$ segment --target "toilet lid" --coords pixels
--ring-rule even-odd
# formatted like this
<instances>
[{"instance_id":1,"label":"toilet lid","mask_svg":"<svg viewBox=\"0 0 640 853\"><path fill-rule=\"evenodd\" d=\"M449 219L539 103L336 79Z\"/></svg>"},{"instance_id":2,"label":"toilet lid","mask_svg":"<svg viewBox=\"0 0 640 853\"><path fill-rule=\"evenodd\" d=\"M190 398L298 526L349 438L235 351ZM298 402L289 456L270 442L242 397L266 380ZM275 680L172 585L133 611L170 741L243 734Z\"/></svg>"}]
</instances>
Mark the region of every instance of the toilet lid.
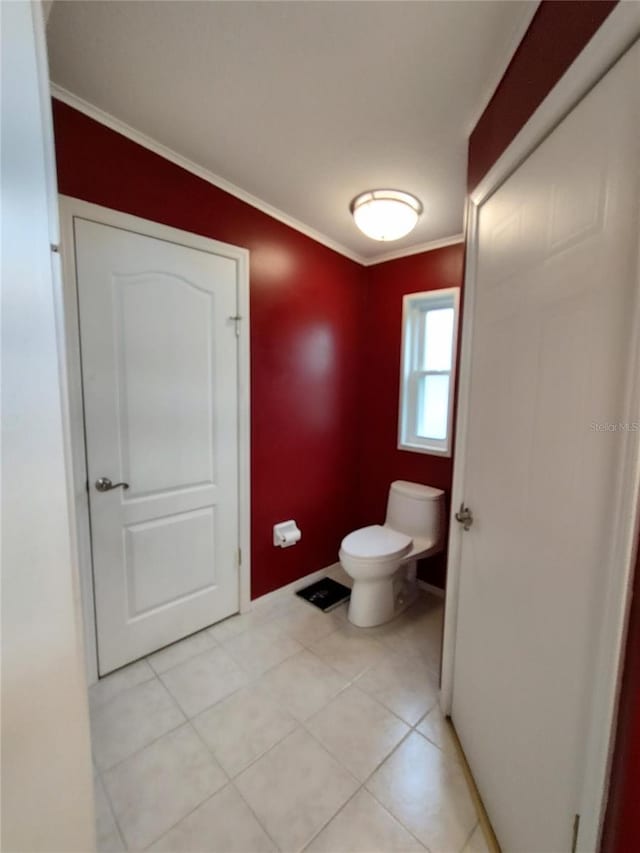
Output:
<instances>
[{"instance_id":1,"label":"toilet lid","mask_svg":"<svg viewBox=\"0 0 640 853\"><path fill-rule=\"evenodd\" d=\"M367 558L403 556L410 548L412 544L411 537L387 527L379 525L374 525L356 530L345 537L342 543L342 549L351 556L359 558Z\"/></svg>"}]
</instances>

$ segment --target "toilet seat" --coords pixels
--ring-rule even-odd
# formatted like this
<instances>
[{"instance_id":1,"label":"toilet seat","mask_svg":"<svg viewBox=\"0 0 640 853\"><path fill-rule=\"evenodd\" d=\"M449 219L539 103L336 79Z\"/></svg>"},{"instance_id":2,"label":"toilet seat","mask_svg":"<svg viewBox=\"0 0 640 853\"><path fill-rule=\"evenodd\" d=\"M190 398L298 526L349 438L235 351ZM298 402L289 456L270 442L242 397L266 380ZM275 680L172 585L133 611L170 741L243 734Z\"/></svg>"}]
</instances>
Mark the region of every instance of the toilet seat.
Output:
<instances>
[{"instance_id":1,"label":"toilet seat","mask_svg":"<svg viewBox=\"0 0 640 853\"><path fill-rule=\"evenodd\" d=\"M357 530L347 535L342 542L341 549L344 554L351 558L358 560L380 560L397 559L406 555L411 549L413 541L410 536L382 525L371 525Z\"/></svg>"}]
</instances>

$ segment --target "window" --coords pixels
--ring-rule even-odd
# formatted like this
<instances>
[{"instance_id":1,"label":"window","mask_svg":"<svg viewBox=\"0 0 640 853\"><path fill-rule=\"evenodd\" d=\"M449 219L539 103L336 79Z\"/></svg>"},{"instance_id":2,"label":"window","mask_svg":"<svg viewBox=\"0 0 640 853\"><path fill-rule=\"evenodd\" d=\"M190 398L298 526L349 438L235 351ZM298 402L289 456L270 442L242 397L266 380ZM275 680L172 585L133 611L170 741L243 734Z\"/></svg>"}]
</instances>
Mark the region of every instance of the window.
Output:
<instances>
[{"instance_id":1,"label":"window","mask_svg":"<svg viewBox=\"0 0 640 853\"><path fill-rule=\"evenodd\" d=\"M399 426L399 449L451 456L451 428L458 315L459 288L405 295L403 303L403 326Z\"/></svg>"}]
</instances>

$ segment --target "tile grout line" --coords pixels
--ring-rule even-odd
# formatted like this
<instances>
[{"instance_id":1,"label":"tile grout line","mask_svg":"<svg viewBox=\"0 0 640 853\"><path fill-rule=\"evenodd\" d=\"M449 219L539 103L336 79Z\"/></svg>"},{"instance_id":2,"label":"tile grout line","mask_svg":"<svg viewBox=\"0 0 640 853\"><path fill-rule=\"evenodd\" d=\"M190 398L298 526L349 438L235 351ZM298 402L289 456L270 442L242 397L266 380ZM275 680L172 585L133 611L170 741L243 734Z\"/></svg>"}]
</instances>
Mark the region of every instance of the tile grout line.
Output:
<instances>
[{"instance_id":1,"label":"tile grout line","mask_svg":"<svg viewBox=\"0 0 640 853\"><path fill-rule=\"evenodd\" d=\"M356 686L356 682L370 669L377 665L378 660L366 668L360 673L349 680L335 695L330 698L326 704L303 721L293 717L296 723L296 728L291 731L275 742L264 752L259 755L254 757L250 763L230 779L231 783L245 802L260 825L264 830L269 838L276 843L270 835L249 803L245 799L240 790L235 783L236 779L248 770L256 763L267 755L277 746L298 729L305 731L324 752L333 760L337 760L339 765L355 780L358 786L352 795L348 799L323 825L301 849L304 850L313 840L342 810L353 797L360 791L364 789L368 791L365 787L366 783L379 768L395 751L411 733L415 728L433 708L437 704L437 700L413 726L408 723L393 711L387 707L377 699ZM408 727L408 731L403 735L401 739L383 758L364 782L361 782L343 762L331 753L323 743L321 743L309 729L307 723L334 701L348 688L353 686L358 690L388 712L398 720ZM308 647L304 646L303 649L295 654L300 654L303 650L307 651L343 678L346 677L329 663L325 661ZM394 815L374 797L381 807L387 813L405 829L411 836L415 838L412 832ZM277 697L273 697L275 702L279 708L290 714L287 708L279 701ZM255 679L257 684L269 669L263 674ZM292 655L279 663L283 663L296 655ZM207 745L216 759L215 752ZM270 669L273 669L280 664L276 664ZM330 632L327 636L336 632ZM418 843L423 844L417 839Z\"/></svg>"},{"instance_id":2,"label":"tile grout line","mask_svg":"<svg viewBox=\"0 0 640 853\"><path fill-rule=\"evenodd\" d=\"M186 715L164 683L156 676L157 679L175 707L183 717L183 720L168 729L142 746L136 749L128 755L106 768L98 768L99 773L102 774L110 772L131 758L137 755L149 747L156 743L166 735L175 731L190 720ZM147 681L145 684L150 683Z\"/></svg>"},{"instance_id":3,"label":"tile grout line","mask_svg":"<svg viewBox=\"0 0 640 853\"><path fill-rule=\"evenodd\" d=\"M184 718L179 724L171 728L108 768L102 770L98 768L98 773L109 804L114 821L127 850L129 849L124 832L121 827L119 822L106 784L102 775L113 770L131 758L138 755L153 745L166 736L176 731L186 725L188 725L201 743L205 746L207 752L211 754L227 781L221 788L214 792L199 803L186 815L181 818L167 830L153 840L143 849L147 849L175 826L183 819L193 812L201 805L229 784L231 779L214 754L195 727L192 723L193 718L189 718L179 704L171 692L164 683L158 674L153 675L160 683L175 707ZM141 685L136 685L122 692L127 692L131 689ZM223 698L229 698L236 691ZM143 683L147 683L154 679L149 679ZM210 708L219 703L214 703ZM198 657L198 654L192 657ZM224 701L222 698L219 702Z\"/></svg>"},{"instance_id":4,"label":"tile grout line","mask_svg":"<svg viewBox=\"0 0 640 853\"><path fill-rule=\"evenodd\" d=\"M320 827L297 853L305 853L313 842L321 833L347 806L363 789L363 785L359 783L359 787L354 792L339 808L335 813L331 815L325 823Z\"/></svg>"},{"instance_id":5,"label":"tile grout line","mask_svg":"<svg viewBox=\"0 0 640 853\"><path fill-rule=\"evenodd\" d=\"M276 848L276 849L281 850L275 842L250 805L245 799L235 783L234 780L254 763L269 752L276 744L274 744L266 751L249 765L234 776L231 776L222 765L219 760L214 751L204 739L198 730L193 724L193 718L187 718L187 723L195 733L199 740L203 745L208 754L212 756L216 763L220 768L226 778L226 782L223 786L200 802L191 810L177 821L168 829L152 840L145 850L162 838L193 813L199 808L227 787L232 786L249 809L259 825ZM224 701L224 699L205 709L201 713L207 711ZM237 693L242 687L223 698L229 698ZM293 733L294 730L281 738L277 743L281 743L288 735ZM244 685L245 688L250 685Z\"/></svg>"},{"instance_id":6,"label":"tile grout line","mask_svg":"<svg viewBox=\"0 0 640 853\"><path fill-rule=\"evenodd\" d=\"M226 780L222 786L203 799L190 810L167 829L151 840L143 849L147 850L157 841L169 832L206 802L219 793L231 783L231 779L203 739L198 731L192 724L191 720L187 718L182 724L164 734L170 734L185 725L189 726L196 736L199 741L203 744L207 753L211 754L224 776ZM128 757L136 755L143 751L147 747L144 747ZM151 743L156 743L165 735L162 735ZM130 849L127 844L127 849ZM124 834L122 833L124 840ZM151 746L152 744L146 745Z\"/></svg>"},{"instance_id":7,"label":"tile grout line","mask_svg":"<svg viewBox=\"0 0 640 853\"><path fill-rule=\"evenodd\" d=\"M362 687L358 687L357 681L370 670L368 670L356 678L352 684L352 685L365 695L379 704L394 716L406 725L413 729L422 722L422 721L438 703L437 697L415 724L412 724L402 717L373 694ZM370 667L371 670L374 667Z\"/></svg>"},{"instance_id":8,"label":"tile grout line","mask_svg":"<svg viewBox=\"0 0 640 853\"><path fill-rule=\"evenodd\" d=\"M184 715L186 720L194 719L198 715L220 703L233 695L248 684L242 684L233 689L230 693L226 694L191 716L183 709L179 702L165 682L160 674L158 677L166 691L167 691L178 708ZM163 675L165 675L177 667L190 662L211 652L212 648L208 650L197 654L166 671ZM238 663L229 655L234 663L241 671L245 675L251 680L255 677Z\"/></svg>"},{"instance_id":9,"label":"tile grout line","mask_svg":"<svg viewBox=\"0 0 640 853\"><path fill-rule=\"evenodd\" d=\"M415 729L431 711L427 711L425 715L412 727L408 730L393 748L379 763L364 781L360 780L335 756L307 729L305 722L297 721L298 727L304 730L331 759L338 760L339 765L359 784L356 789L338 809L330 816L297 853L303 853L320 833L334 820L361 791L370 795L381 808L429 853L431 849L419 839L404 822L386 807L366 785L384 763L393 755L414 731L436 748L440 748ZM230 776L220 764L226 779L225 784L203 800L170 827L152 840L144 849L147 850L203 805L231 785L251 812L258 824L278 850L282 851L260 819L235 783L235 780L261 758L268 754L272 749L297 730L294 729L275 743L234 776ZM188 719L187 721L207 750L219 762L213 751ZM460 850L463 851L480 822L476 821Z\"/></svg>"},{"instance_id":10,"label":"tile grout line","mask_svg":"<svg viewBox=\"0 0 640 853\"><path fill-rule=\"evenodd\" d=\"M327 749L303 723L303 727L307 732L329 756L338 761L341 767L349 773L358 783L359 787L354 793L323 826L313 837L303 849L303 851L324 828L345 808L347 804L359 791L363 790L370 794L379 806L388 814L430 853L430 849L422 842L404 822L384 805L366 785L382 766L402 745L414 732L422 737L421 733L416 731L415 727L410 727L398 742L381 760L363 782L354 776L353 772L336 756Z\"/></svg>"},{"instance_id":11,"label":"tile grout line","mask_svg":"<svg viewBox=\"0 0 640 853\"><path fill-rule=\"evenodd\" d=\"M193 724L193 720L198 716L212 709L237 693L242 689L252 684L257 684L266 673L280 664L300 653L306 648L301 644L301 649L294 652L289 656L268 669L261 673L254 673L250 672L224 647L226 642L232 641L236 636L240 636L252 630L250 626L238 634L221 642L212 637L216 645L213 647L223 648L240 668L245 672L250 679L249 684L242 685L231 693L204 709L192 717L188 717L161 677L162 673L157 673L150 663L151 668L179 711L185 716L185 721L180 725L188 724L205 748L208 754L210 754L223 773L227 781L222 787L200 802L191 810L170 827L155 838L144 848L147 849L170 832L180 823L191 815L206 802L211 799L227 787L231 785L240 797L252 814L260 827L277 849L281 849L269 833L240 790L235 783L235 779L263 757L275 747L301 727L301 722L294 717L296 727L273 744L264 752L257 756L244 768L234 776L230 776L220 762L214 751L204 739L198 730ZM210 649L187 658L174 666L179 666L183 663L205 654L210 651ZM255 627L256 629L264 626L278 618L275 616L267 619L263 622L259 622ZM131 755L137 754L147 747L144 747ZM276 700L278 707L282 709L282 705ZM164 672L169 672L176 667L172 667ZM283 632L283 636L288 636ZM120 828L116 820L116 825Z\"/></svg>"},{"instance_id":12,"label":"tile grout line","mask_svg":"<svg viewBox=\"0 0 640 853\"><path fill-rule=\"evenodd\" d=\"M423 715L413 728L416 732L418 734L439 750L447 757L447 751L430 737L422 732L418 730L418 726L422 724L426 719L438 706L438 701ZM461 764L459 752L454 742L456 756L456 760ZM447 718L442 715L448 730L450 729L447 722Z\"/></svg>"},{"instance_id":13,"label":"tile grout line","mask_svg":"<svg viewBox=\"0 0 640 853\"><path fill-rule=\"evenodd\" d=\"M276 842L262 822L247 799L244 796L241 791L232 779L230 784L231 784L251 813L258 824L265 833L267 837L273 844L276 850L282 852L281 847Z\"/></svg>"},{"instance_id":14,"label":"tile grout line","mask_svg":"<svg viewBox=\"0 0 640 853\"><path fill-rule=\"evenodd\" d=\"M326 661L311 648L311 646L342 630L340 624L333 630L316 640L310 645L288 633L285 628L281 629L283 635L299 643L302 648L260 673L254 673L247 669L241 662L236 659L230 651L225 647L227 643L242 635L270 624L275 623L283 614L277 614L269 617L253 626L249 626L235 635L222 641L212 638L218 647L222 648L247 675L251 678L259 679L270 670L304 650L306 650L321 660L325 665L329 666L340 675L344 677L343 673L339 672L332 664ZM437 678L437 676L419 653L415 653L400 651L386 644L383 639L373 636L370 637L378 642L391 654L396 655L401 658L408 658L411 660L417 660L427 667L430 673ZM209 653L212 649L208 649L203 652L199 652L178 663L161 673L157 673L150 663L149 665L158 678L162 679L162 676L179 666L202 655ZM349 680L351 683L359 678L369 669L376 665L377 661L355 677ZM202 630L209 632L215 625Z\"/></svg>"},{"instance_id":15,"label":"tile grout line","mask_svg":"<svg viewBox=\"0 0 640 853\"><path fill-rule=\"evenodd\" d=\"M332 820L338 816L348 804L360 791L364 791L370 795L382 809L423 847L430 853L430 848L420 840L406 824L396 815L387 808L366 785L382 766L402 745L414 731L421 738L428 742L431 746L446 755L442 749L417 730L417 726L424 720L437 704L432 705L418 721L412 726L389 710L398 720L408 726L408 730L394 746L380 761L363 782L345 765L339 757L334 755L314 734L307 726L308 722L325 708L344 691L345 687L324 706L304 721L296 720L296 728L289 732L270 746L266 751L257 756L233 777L226 773L228 780L227 784L231 784L251 811L258 823L278 849L281 849L274 840L236 784L237 778L270 752L287 738L299 730L305 731L314 741L331 759L335 761L357 782L358 786L352 795L327 820L307 842L299 853L303 853L312 842ZM477 820L469 834L460 850L463 850L478 824ZM218 761L214 751L204 742L207 748Z\"/></svg>"},{"instance_id":16,"label":"tile grout line","mask_svg":"<svg viewBox=\"0 0 640 853\"><path fill-rule=\"evenodd\" d=\"M160 652L175 646L200 634L207 633L216 647L219 643L213 636L208 633L218 622L200 629L152 652L148 654L135 659L102 677L98 677L98 680L93 684L87 686L87 694L91 695L92 688L96 687L111 677L126 670L130 667L145 662L150 669L151 675L134 684L124 688L108 700L99 706L108 704L122 694L150 680L154 677L159 677L162 673L158 672L153 665L151 658ZM198 652L173 666L177 666L198 655L210 650L203 652ZM170 667L167 671L175 667Z\"/></svg>"},{"instance_id":17,"label":"tile grout line","mask_svg":"<svg viewBox=\"0 0 640 853\"><path fill-rule=\"evenodd\" d=\"M235 777L231 777L227 772L220 762L214 751L205 740L193 723L193 721L199 714L198 714L191 718L187 718L187 721L191 728L194 732L207 751L214 759L216 763L220 768L223 773L227 779L227 784L232 784ZM202 710L200 714L205 712L210 710L224 701L230 698L238 693L242 689L250 685L243 685L238 688L212 705ZM175 703L178 704L176 699L172 695L170 691L165 687L174 700ZM237 790L237 786L234 785L234 789ZM261 827L262 825L259 820L258 822ZM242 797L241 793L238 791L241 797ZM216 792L210 796L214 796ZM198 804L202 806L202 803ZM253 810L251 809L251 810L253 814ZM254 815L257 818L258 817Z\"/></svg>"},{"instance_id":18,"label":"tile grout line","mask_svg":"<svg viewBox=\"0 0 640 853\"><path fill-rule=\"evenodd\" d=\"M161 684L164 690L168 695L176 709L183 715L184 719L178 724L134 751L107 768L97 768L100 775L114 769L125 761L141 752L148 747L155 743L167 734L171 733L186 723L190 723L194 719L237 693L242 689L249 686L252 682L256 684L260 682L265 675L273 669L305 651L312 655L343 678L347 677L333 666L307 647L303 648L261 673L255 674L248 671L237 661L230 655L234 661L250 679L249 683L238 687L230 693L220 698L191 717L187 714L169 688L165 683L162 676L179 666L211 652L213 649L208 649L203 652L199 652L184 660L162 673L157 673L150 664L149 665L153 675L138 684L126 688L103 704L106 706L121 696L155 679ZM325 708L349 687L354 686L368 697L375 701L402 722L413 730L435 706L437 700L425 713L416 724L412 725L389 708L382 702L363 688L357 686L357 682L369 671L378 665L379 661L375 661L352 679L347 678L347 682L336 694L330 698L328 702L310 716L307 720L301 721L294 717L297 723L306 729L305 723ZM281 709L288 711L274 695L274 700ZM392 650L394 654L404 657L405 656ZM145 662L150 663L144 657ZM217 645L221 647L222 643ZM210 629L202 629L206 631ZM252 765L248 765L246 769Z\"/></svg>"},{"instance_id":19,"label":"tile grout line","mask_svg":"<svg viewBox=\"0 0 640 853\"><path fill-rule=\"evenodd\" d=\"M151 662L151 658L159 652L190 639L195 636L201 633L206 633L211 639L214 644L212 648L219 647L224 647L224 644L247 632L276 622L283 614L281 613L275 613L257 622L255 626L248 626L234 635L224 640L217 639L211 632L219 625L236 618L258 613L260 609L259 607L254 610L250 611L246 614L234 614L218 622L194 632L172 643L168 644L155 652L137 659L113 672L123 672L127 667L143 661L147 663L153 675L139 683L123 689L121 693L125 692L149 680L154 676L159 677L186 662L194 658L211 651L213 649L208 649L190 656L162 672L157 671ZM386 644L384 639L377 635L364 635L375 639L387 648L392 653L402 657L408 657L412 658L417 657L424 663L426 663L420 654L416 653L400 651ZM339 625L322 637L318 638L314 643L318 642L331 634L338 632L343 626ZM304 643L282 629L284 634L297 641L311 652L311 648ZM406 615L412 608L408 608L402 615ZM345 624L349 623L345 615ZM337 615L337 611L330 612ZM118 692L109 702L119 694ZM437 673L432 672L437 678ZM292 599L290 603L296 599ZM430 670L431 667L427 665Z\"/></svg>"},{"instance_id":20,"label":"tile grout line","mask_svg":"<svg viewBox=\"0 0 640 853\"><path fill-rule=\"evenodd\" d=\"M303 723L305 730L328 755L339 763L341 767L358 781L358 788L326 822L302 849L302 853L320 833L347 805L361 790L369 794L384 811L406 831L423 847L430 853L430 849L420 840L404 822L384 805L367 786L368 782L389 758L396 752L415 730L412 726L391 750L380 761L363 782L352 773L340 759L335 756L314 736L313 732L309 731Z\"/></svg>"},{"instance_id":21,"label":"tile grout line","mask_svg":"<svg viewBox=\"0 0 640 853\"><path fill-rule=\"evenodd\" d=\"M367 791L383 810L389 814L420 844L427 850L427 853L431 853L431 849L425 843L421 841L409 827L383 803L382 803L371 789L367 787L369 782L382 766L394 753L398 751L404 742L414 733L425 739L429 743L436 748L438 748L436 744L432 744L422 733L417 730L417 726L421 723L436 705L434 704L403 737L394 748L377 766L362 784L362 788ZM463 851L468 839L467 839L461 849Z\"/></svg>"},{"instance_id":22,"label":"tile grout line","mask_svg":"<svg viewBox=\"0 0 640 853\"><path fill-rule=\"evenodd\" d=\"M410 835L413 838L429 853L432 853L431 848L420 840L410 828L405 825L403 821L390 811L388 807L380 801L376 795L365 785L363 787L379 806L403 827Z\"/></svg>"},{"instance_id":23,"label":"tile grout line","mask_svg":"<svg viewBox=\"0 0 640 853\"><path fill-rule=\"evenodd\" d=\"M296 725L293 729L279 738L263 752L251 759L251 761L234 775L230 775L226 770L224 771L230 781L234 783L237 778L248 770L256 763L267 755L277 746L283 742L288 737L293 734L299 729L303 727L301 722L292 717ZM224 770L220 761L212 747L210 747L202 737L201 737L207 749Z\"/></svg>"},{"instance_id":24,"label":"tile grout line","mask_svg":"<svg viewBox=\"0 0 640 853\"><path fill-rule=\"evenodd\" d=\"M473 835L480 824L479 819L474 825L466 838L464 843L461 849L461 853L464 853Z\"/></svg>"},{"instance_id":25,"label":"tile grout line","mask_svg":"<svg viewBox=\"0 0 640 853\"><path fill-rule=\"evenodd\" d=\"M150 675L141 681L129 686L125 687L110 698L97 704L92 706L91 701L91 689L97 685L88 685L87 692L89 699L89 707L90 715L96 713L109 705L118 698L136 688L148 683L153 680L158 678L156 672L150 666ZM136 661L132 663L138 663L141 661ZM109 677L110 674L104 678Z\"/></svg>"},{"instance_id":26,"label":"tile grout line","mask_svg":"<svg viewBox=\"0 0 640 853\"><path fill-rule=\"evenodd\" d=\"M207 653L216 648L219 648L221 644L213 637L209 633L209 628L205 628L171 644L168 645L157 651L152 653L143 659L148 663L154 673L158 678L167 672L194 658ZM200 634L205 634L210 638L213 645L209 648L195 653L162 671L157 670L151 660L152 657L162 651L172 648L173 645L177 645L183 642L199 635Z\"/></svg>"},{"instance_id":27,"label":"tile grout line","mask_svg":"<svg viewBox=\"0 0 640 853\"><path fill-rule=\"evenodd\" d=\"M251 670L244 664L236 658L232 652L225 648L224 649L239 667L253 680L259 680L264 675L276 667L305 650L304 646L300 644L301 648L295 650L277 662L263 670L257 672ZM281 635L289 639L293 639L285 635ZM231 641L237 638L231 638Z\"/></svg>"},{"instance_id":28,"label":"tile grout line","mask_svg":"<svg viewBox=\"0 0 640 853\"><path fill-rule=\"evenodd\" d=\"M231 780L227 779L226 783L220 788L201 801L182 817L157 836L142 849L145 851L149 850L154 844L166 836L182 822L192 815L197 810L231 785Z\"/></svg>"},{"instance_id":29,"label":"tile grout line","mask_svg":"<svg viewBox=\"0 0 640 853\"><path fill-rule=\"evenodd\" d=\"M231 780L227 776L227 780L223 786L206 797L195 806L188 812L180 818L168 828L155 837L142 849L146 851L150 849L150 847L170 833L174 829L183 821L189 817L202 806L218 794L225 790L231 784Z\"/></svg>"},{"instance_id":30,"label":"tile grout line","mask_svg":"<svg viewBox=\"0 0 640 853\"><path fill-rule=\"evenodd\" d=\"M281 851L281 849L262 822L254 810L250 803L246 800L236 782L239 776L240 776L248 770L255 764L267 755L285 740L297 731L305 731L331 759L335 761L336 759L322 743L320 743L306 727L306 720L300 720L292 715L290 711L280 702L277 696L272 696L273 700L277 707L287 713L295 722L295 728L291 731L284 735L272 744L263 752L256 756L244 767L233 776L230 776L224 771L229 780L228 784L231 784L256 820L259 825L276 848L277 850ZM312 655L323 663L331 668L335 673L337 670L325 661L324 661L309 648L301 644L303 648L273 666L269 669L274 669L281 664L304 651L308 651ZM318 713L325 708L344 691L348 688L352 686L359 676L359 675L352 680L347 682L335 695L330 698L328 702L319 709L316 713ZM300 853L305 849L322 830L327 824L331 822L336 815L342 810L346 804L346 801L326 822L306 843L303 848L300 849ZM338 762L349 775L353 777L358 784L358 787L347 801L348 802L363 788L363 784L355 777L351 771L339 762ZM219 764L219 760L216 755L214 750L206 743L202 737L200 738ZM254 683L259 683L263 676L267 674L270 670L266 670L266 671L257 676L254 676ZM215 707L215 705L220 703L216 703L200 712L201 713L205 713L205 711L210 710ZM316 714L314 713L307 719L311 719ZM341 672L337 674L344 678ZM153 843L159 839L155 839ZM325 635L329 637L329 634ZM229 696L224 698L230 698ZM215 794L211 795L215 797ZM197 809L200 806L196 806ZM251 630L250 628L246 630ZM234 639L233 637L229 639ZM168 833L163 833L164 835Z\"/></svg>"},{"instance_id":31,"label":"tile grout line","mask_svg":"<svg viewBox=\"0 0 640 853\"><path fill-rule=\"evenodd\" d=\"M306 724L310 722L323 711L343 693L350 687L354 688L394 717L409 729L402 738L403 739L414 730L423 737L431 742L428 738L417 731L417 727L431 712L437 706L437 698L435 701L419 719L414 725L409 722L387 706L376 697L367 692L364 688L358 687L357 682L361 676L358 676L334 696L323 706L311 715L306 720L301 721L301 725L311 734L313 734ZM388 757L396 748L395 746L387 756Z\"/></svg>"},{"instance_id":32,"label":"tile grout line","mask_svg":"<svg viewBox=\"0 0 640 853\"><path fill-rule=\"evenodd\" d=\"M99 775L106 795L108 800L111 812L126 849L130 850L129 846L126 840L126 836L117 817L104 775L119 767L128 760L140 754L147 748L152 746L166 736L176 731L186 724L189 724L189 720L185 719L177 725L169 729L148 743L133 752L110 767L103 770L98 769L98 775Z\"/></svg>"},{"instance_id":33,"label":"tile grout line","mask_svg":"<svg viewBox=\"0 0 640 853\"><path fill-rule=\"evenodd\" d=\"M126 841L124 833L117 818L110 794L105 784L100 771L98 770L98 777L107 801L108 806L116 828L124 849L128 851L129 847ZM95 815L97 823L97 811ZM97 835L96 840L97 842Z\"/></svg>"},{"instance_id":34,"label":"tile grout line","mask_svg":"<svg viewBox=\"0 0 640 853\"><path fill-rule=\"evenodd\" d=\"M307 724L318 714L341 695L347 688L353 686L406 726L408 730L390 752L386 754L363 783L338 759L338 763L358 784L357 789L309 840L305 847L326 827L361 790L366 790L385 811L415 838L412 832L394 815L365 787L375 773L414 731L434 747L443 751L439 746L416 729L437 705L437 699L413 725L409 723L376 697L356 684L364 675L380 663L380 659L373 661L354 677L347 677L328 661L321 657L312 647L342 630L342 625L336 625L332 630L313 640L302 640L292 636L285 628L279 629L280 634L300 644L300 649L260 673L249 672L225 647L225 643L208 633L213 644L210 648L190 656L162 672L158 672L148 658L143 658L149 667L150 676L137 684L122 690L104 704L108 705L121 695L154 679L158 680L183 718L181 722L105 770L97 769L97 774L104 789L115 826L124 842L124 835L116 816L110 796L104 783L104 775L164 737L187 723L216 763L227 781L222 787L201 801L179 820L149 843L154 843L169 832L198 808L230 784L245 803L269 839L274 841L258 817L242 795L235 783L237 778L298 729L305 731L331 759L337 759L310 731ZM277 696L273 696L275 704L295 721L295 728L276 741L264 752L253 758L249 764L232 777L220 763L213 749L206 743L193 723L198 716L212 709L245 688L258 684L267 673L304 651L305 651L345 680L345 684L320 708L303 721L293 717ZM180 665L211 652L216 648L224 649L237 666L248 676L250 682L237 688L191 717L186 714L162 677ZM420 654L394 648L378 637L372 637L385 651L401 659L417 660L425 666L430 675L434 675L432 669ZM255 624L256 629L271 624L276 624L282 613L276 613ZM240 636L255 629L250 625L234 636ZM209 632L211 628L204 628L202 632ZM198 635L199 631L184 639ZM236 638L230 637L228 642Z\"/></svg>"},{"instance_id":35,"label":"tile grout line","mask_svg":"<svg viewBox=\"0 0 640 853\"><path fill-rule=\"evenodd\" d=\"M164 737L176 731L190 721L186 718L175 725L171 727L140 747L136 749L125 757L120 759L112 765L104 769L98 768L98 772L102 775L109 773L118 768L125 762L141 753L146 749L154 745Z\"/></svg>"},{"instance_id":36,"label":"tile grout line","mask_svg":"<svg viewBox=\"0 0 640 853\"><path fill-rule=\"evenodd\" d=\"M96 765L97 772L100 776L113 770L131 758L139 754L149 747L155 744L165 736L177 730L186 724L191 725L192 729L197 733L200 740L203 740L196 728L192 725L192 721L201 715L211 710L247 687L258 684L262 678L269 670L258 676L252 676L243 669L243 672L249 675L252 680L248 684L241 685L230 693L220 698L191 717L188 716L159 675L155 675L151 678L139 684L126 689L119 694L114 699L135 688L143 684L147 684L154 679L158 680L161 685L170 698L176 709L183 715L183 719L177 724L168 729L142 746L136 749L123 758L106 768L101 768ZM296 727L304 727L304 723L291 714L281 702L275 697L273 697L274 701L280 709L284 710L293 718L296 723ZM273 744L269 749L251 761L240 773L247 769L254 763L269 752L277 744ZM351 686L351 681L337 692L327 703L328 704L349 686ZM209 752L218 760L215 754L207 744L205 744ZM200 653L187 660L191 660L205 653ZM284 735L277 743L285 739L288 735ZM287 658L279 663L283 663L291 658ZM276 664L271 669L273 669L280 664ZM297 655L302 652L296 652ZM232 777L227 777L231 780Z\"/></svg>"},{"instance_id":37,"label":"tile grout line","mask_svg":"<svg viewBox=\"0 0 640 853\"><path fill-rule=\"evenodd\" d=\"M294 853L302 853L322 830L338 815L347 804L363 787L363 783L347 768L330 753L324 745L317 740L314 736L306 727L304 721L297 721L297 728L289 733L260 756L261 759L268 754L273 748L284 741L288 737L292 735L298 730L303 731L310 736L315 743L327 754L329 758L338 763L342 769L355 780L357 784L357 788L339 808L327 820L309 840L300 848ZM263 826L260 820L253 810L250 804L246 801L237 785L233 785L247 804L261 826ZM258 758L235 776L234 781L260 759ZM277 849L283 853L282 848L276 843ZM264 827L270 839L275 842Z\"/></svg>"},{"instance_id":38,"label":"tile grout line","mask_svg":"<svg viewBox=\"0 0 640 853\"><path fill-rule=\"evenodd\" d=\"M390 759L400 748L413 732L447 757L442 748L416 729L437 705L437 700L418 720L415 724L411 725L373 697L369 696L365 691L361 691L382 706L403 723L409 727L407 731L398 742L381 760L362 783L356 776L359 787L354 793L323 826L312 838L303 849L303 852L318 834L337 816L356 795L359 791L364 790L371 795L378 805L402 827L422 846L430 853L430 848L420 840L406 824L396 815L387 808L367 786L369 782L386 761ZM337 761L344 770L354 776L353 772L317 738L307 725L311 720L337 698L337 694L324 707L300 724L304 729L330 757ZM479 821L476 821L469 835L466 839L461 849L462 852ZM348 686L355 686L355 682L351 682Z\"/></svg>"}]
</instances>

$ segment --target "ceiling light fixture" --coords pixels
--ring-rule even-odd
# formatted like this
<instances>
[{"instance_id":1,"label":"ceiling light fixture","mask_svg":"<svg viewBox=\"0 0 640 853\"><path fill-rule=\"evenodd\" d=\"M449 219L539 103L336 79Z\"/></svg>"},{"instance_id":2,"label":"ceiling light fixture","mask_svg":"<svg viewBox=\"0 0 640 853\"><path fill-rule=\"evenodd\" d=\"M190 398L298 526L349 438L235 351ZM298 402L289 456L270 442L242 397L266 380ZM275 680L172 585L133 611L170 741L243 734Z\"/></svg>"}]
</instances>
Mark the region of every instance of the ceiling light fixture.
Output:
<instances>
[{"instance_id":1,"label":"ceiling light fixture","mask_svg":"<svg viewBox=\"0 0 640 853\"><path fill-rule=\"evenodd\" d=\"M357 226L364 234L372 239L380 241L390 241L397 240L407 235L414 229L423 210L423 204L414 196L405 192L394 190L371 190L358 195L350 204L350 210Z\"/></svg>"}]
</instances>

